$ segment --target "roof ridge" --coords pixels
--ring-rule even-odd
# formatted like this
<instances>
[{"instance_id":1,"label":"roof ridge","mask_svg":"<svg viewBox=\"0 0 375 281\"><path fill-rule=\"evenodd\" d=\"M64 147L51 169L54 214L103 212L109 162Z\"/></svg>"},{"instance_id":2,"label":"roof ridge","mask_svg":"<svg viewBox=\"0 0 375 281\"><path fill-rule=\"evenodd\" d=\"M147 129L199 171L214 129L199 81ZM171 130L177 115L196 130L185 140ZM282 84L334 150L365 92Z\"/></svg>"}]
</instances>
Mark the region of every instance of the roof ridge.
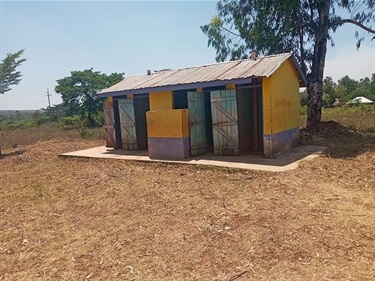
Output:
<instances>
[{"instance_id":1,"label":"roof ridge","mask_svg":"<svg viewBox=\"0 0 375 281\"><path fill-rule=\"evenodd\" d=\"M154 72L150 74L152 75L158 75L175 71L189 69L199 68L203 67L207 67L217 65L231 64L232 63L248 61L252 61L251 57L246 59L240 59L236 60L212 63L199 65L186 67L172 69L166 70L159 72ZM268 58L283 56L287 55L291 55L294 53L290 52L288 53L276 54L264 56L257 58L254 62ZM150 76L150 75L144 74L135 74L127 77L125 78L140 76Z\"/></svg>"},{"instance_id":2,"label":"roof ridge","mask_svg":"<svg viewBox=\"0 0 375 281\"><path fill-rule=\"evenodd\" d=\"M246 59L243 59L233 60L221 62L212 63L199 65L195 66L186 67L174 69L171 69L164 72L170 72L168 71L187 69L198 68L203 67L215 65L227 64L231 63L247 61L252 61L251 57ZM259 59L263 59L268 58L280 56L291 55L294 53L290 52L288 53L276 54L264 56L260 57L253 61L257 62Z\"/></svg>"},{"instance_id":3,"label":"roof ridge","mask_svg":"<svg viewBox=\"0 0 375 281\"><path fill-rule=\"evenodd\" d=\"M300 68L298 62L292 53L279 54L260 57L256 60L244 59L203 65L190 67L180 68L154 73L150 75L145 74L131 75L120 82L110 87L99 92L99 94L106 94L115 92L123 94L128 93L135 94L157 89L182 89L183 85L188 86L193 88L198 85L220 85L226 81L237 81L242 82L247 79L253 77L270 77L279 68L281 64L288 60L292 61L299 76L300 81L306 84L306 79Z\"/></svg>"}]
</instances>

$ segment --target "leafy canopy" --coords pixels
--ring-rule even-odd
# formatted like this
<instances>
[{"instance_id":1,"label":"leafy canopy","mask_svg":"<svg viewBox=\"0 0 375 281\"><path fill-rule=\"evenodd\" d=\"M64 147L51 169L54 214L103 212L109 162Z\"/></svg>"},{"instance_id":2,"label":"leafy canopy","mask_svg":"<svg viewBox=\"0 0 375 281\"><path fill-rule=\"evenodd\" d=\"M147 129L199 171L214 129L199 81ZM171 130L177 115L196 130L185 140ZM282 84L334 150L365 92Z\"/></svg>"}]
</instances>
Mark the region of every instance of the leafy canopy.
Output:
<instances>
[{"instance_id":1,"label":"leafy canopy","mask_svg":"<svg viewBox=\"0 0 375 281\"><path fill-rule=\"evenodd\" d=\"M338 99L342 105L349 101L357 97L363 96L375 102L375 72L371 77L367 77L357 80L353 79L346 75L339 79L337 83L334 82L332 78L328 76L324 79L323 84L323 107L329 107Z\"/></svg>"},{"instance_id":2,"label":"leafy canopy","mask_svg":"<svg viewBox=\"0 0 375 281\"><path fill-rule=\"evenodd\" d=\"M341 25L347 23L354 24L364 31L375 34L375 30L371 29L370 25L375 22L375 0L362 0L358 1L352 0L220 0L217 5L218 13L209 24L201 26L202 32L208 36L208 45L216 49L216 60L219 61L248 58L253 49L263 55L291 52L296 56L307 79L308 105L307 126L312 126L320 122L323 93L323 78L328 41L334 46L332 35ZM358 49L364 39L364 35L356 31L357 47ZM349 14L349 18L342 18L343 14Z\"/></svg>"},{"instance_id":3,"label":"leafy canopy","mask_svg":"<svg viewBox=\"0 0 375 281\"><path fill-rule=\"evenodd\" d=\"M241 59L250 57L251 51L254 50L263 55L287 52L293 52L299 61L306 75L311 68L313 63L315 47L322 35L334 45L332 35L338 27L346 23L356 24L367 32L374 32L364 24L372 24L375 20L375 1L371 0L356 1L352 0L284 0L280 1L274 0L220 0L217 5L218 14L208 24L201 26L201 30L208 36L208 45L216 48L216 61ZM364 38L365 34L356 32L357 44L358 49ZM328 4L329 15L322 17L322 13ZM344 18L339 15L349 13L349 18Z\"/></svg>"},{"instance_id":4,"label":"leafy canopy","mask_svg":"<svg viewBox=\"0 0 375 281\"><path fill-rule=\"evenodd\" d=\"M61 95L63 102L67 109L67 114L71 116L75 115L79 115L82 117L86 117L90 118L102 110L102 100L97 98L97 92L103 89L111 86L121 81L124 77L124 73L113 73L109 75L95 71L91 68L83 71L72 71L70 76L57 80L57 85L55 88L55 92Z\"/></svg>"},{"instance_id":5,"label":"leafy canopy","mask_svg":"<svg viewBox=\"0 0 375 281\"><path fill-rule=\"evenodd\" d=\"M4 94L6 92L11 90L11 86L14 85L18 85L21 80L22 75L20 71L17 71L17 68L27 59L21 58L20 58L25 50L21 50L17 52L12 54L7 54L0 64L0 94Z\"/></svg>"}]
</instances>

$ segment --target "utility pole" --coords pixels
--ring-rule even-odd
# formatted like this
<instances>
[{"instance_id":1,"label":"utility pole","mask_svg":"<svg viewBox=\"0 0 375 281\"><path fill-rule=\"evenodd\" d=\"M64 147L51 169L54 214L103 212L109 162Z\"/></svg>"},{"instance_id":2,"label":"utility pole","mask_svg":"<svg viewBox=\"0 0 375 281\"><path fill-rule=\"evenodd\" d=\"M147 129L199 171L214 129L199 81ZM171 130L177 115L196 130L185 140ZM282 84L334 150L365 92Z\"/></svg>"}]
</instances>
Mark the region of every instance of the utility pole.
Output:
<instances>
[{"instance_id":1,"label":"utility pole","mask_svg":"<svg viewBox=\"0 0 375 281\"><path fill-rule=\"evenodd\" d=\"M47 95L48 99L49 109L51 107L50 98L50 96L53 94L49 94L49 90L47 87Z\"/></svg>"}]
</instances>

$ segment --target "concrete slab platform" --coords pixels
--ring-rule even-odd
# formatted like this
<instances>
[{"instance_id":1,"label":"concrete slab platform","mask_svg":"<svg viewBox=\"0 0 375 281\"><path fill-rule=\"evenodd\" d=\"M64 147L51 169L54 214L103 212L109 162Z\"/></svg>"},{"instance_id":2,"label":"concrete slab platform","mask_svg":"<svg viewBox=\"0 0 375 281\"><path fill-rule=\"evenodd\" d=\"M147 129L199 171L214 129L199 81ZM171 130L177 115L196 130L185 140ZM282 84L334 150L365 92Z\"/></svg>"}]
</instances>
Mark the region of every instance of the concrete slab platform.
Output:
<instances>
[{"instance_id":1,"label":"concrete slab platform","mask_svg":"<svg viewBox=\"0 0 375 281\"><path fill-rule=\"evenodd\" d=\"M64 157L77 157L94 158L117 159L136 161L173 163L186 164L204 165L253 170L257 170L277 172L281 172L296 169L300 161L312 159L316 157L327 149L326 147L318 146L300 146L291 149L278 155L273 159L269 159L259 155L224 156L217 156L212 154L208 154L197 157L174 161L150 159L148 156L147 151L135 151L115 150L102 146L58 155Z\"/></svg>"}]
</instances>

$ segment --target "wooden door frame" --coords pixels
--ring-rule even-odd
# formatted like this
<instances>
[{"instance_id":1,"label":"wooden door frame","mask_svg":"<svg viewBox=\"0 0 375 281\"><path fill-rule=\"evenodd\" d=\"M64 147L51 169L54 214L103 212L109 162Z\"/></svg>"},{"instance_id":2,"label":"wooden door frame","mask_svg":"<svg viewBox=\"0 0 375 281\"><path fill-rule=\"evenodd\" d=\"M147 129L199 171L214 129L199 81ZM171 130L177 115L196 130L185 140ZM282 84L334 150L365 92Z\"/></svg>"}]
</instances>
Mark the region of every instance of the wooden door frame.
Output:
<instances>
[{"instance_id":1,"label":"wooden door frame","mask_svg":"<svg viewBox=\"0 0 375 281\"><path fill-rule=\"evenodd\" d=\"M238 129L238 118L237 97L237 93L235 89L228 90L211 91L210 95L212 119L213 126L214 148L214 153L220 155L239 155L240 151ZM226 99L233 100L232 109L235 104L235 117L232 111L225 108L222 104ZM228 144L228 146L221 146L215 147L215 131L217 138L217 143L224 139L224 144ZM223 92L232 92L234 96L222 96ZM223 128L231 126L230 133ZM226 121L218 123L218 122L214 123L220 119ZM217 109L213 115L213 108ZM219 97L214 97L219 92ZM219 118L220 115L216 114L218 113L223 115ZM219 117L214 119L214 116ZM227 93L223 94L227 95Z\"/></svg>"},{"instance_id":2,"label":"wooden door frame","mask_svg":"<svg viewBox=\"0 0 375 281\"><path fill-rule=\"evenodd\" d=\"M189 91L187 93L187 97L189 116L190 139L190 155L192 156L196 156L204 154L208 153L207 152L207 145L206 124L206 115L205 110L206 112L205 101L205 93L203 92ZM193 119L192 112L194 110L194 114L196 114L199 112L203 112L203 126L201 129L203 128L204 138L204 143L201 147L195 148L193 146L193 137L192 132L193 132L192 128L193 124L192 123ZM193 109L194 108L189 107L191 99L200 99L202 103L199 106L198 110ZM189 97L189 94L193 94L192 95L196 94L195 96ZM200 136L195 136L198 137Z\"/></svg>"}]
</instances>

